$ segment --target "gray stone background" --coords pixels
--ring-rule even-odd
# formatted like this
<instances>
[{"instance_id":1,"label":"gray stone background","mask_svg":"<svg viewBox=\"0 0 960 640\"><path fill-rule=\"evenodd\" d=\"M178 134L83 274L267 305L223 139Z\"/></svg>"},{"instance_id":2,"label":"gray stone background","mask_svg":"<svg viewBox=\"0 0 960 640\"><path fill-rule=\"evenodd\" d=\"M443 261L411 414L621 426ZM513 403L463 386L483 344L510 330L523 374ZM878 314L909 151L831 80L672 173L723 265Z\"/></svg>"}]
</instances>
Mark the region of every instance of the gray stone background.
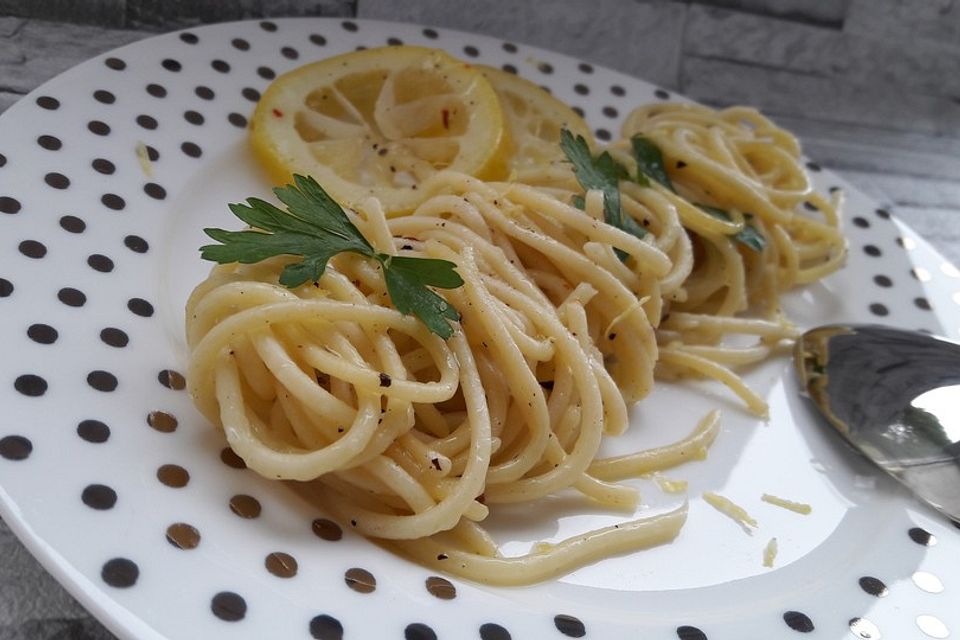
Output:
<instances>
[{"instance_id":1,"label":"gray stone background","mask_svg":"<svg viewBox=\"0 0 960 640\"><path fill-rule=\"evenodd\" d=\"M0 112L48 79L86 58L155 33L205 23L248 18L319 15L398 20L483 33L576 55L589 62L622 70L712 105L753 104L799 135L807 154L826 168L836 170L907 222L956 264L960 263L960 4L954 0L475 0L468 3L450 0L123 0L0 0ZM103 640L113 638L46 574L0 521L0 640Z\"/></svg>"}]
</instances>

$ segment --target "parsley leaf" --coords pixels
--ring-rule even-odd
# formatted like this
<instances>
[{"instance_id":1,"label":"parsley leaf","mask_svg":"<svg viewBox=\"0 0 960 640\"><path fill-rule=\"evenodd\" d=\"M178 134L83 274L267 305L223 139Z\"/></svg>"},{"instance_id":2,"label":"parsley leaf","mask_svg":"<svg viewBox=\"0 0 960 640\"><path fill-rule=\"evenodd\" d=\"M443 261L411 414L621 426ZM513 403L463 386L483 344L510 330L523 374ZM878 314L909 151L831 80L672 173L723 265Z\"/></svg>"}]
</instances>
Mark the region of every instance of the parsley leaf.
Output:
<instances>
[{"instance_id":1,"label":"parsley leaf","mask_svg":"<svg viewBox=\"0 0 960 640\"><path fill-rule=\"evenodd\" d=\"M629 179L627 171L606 151L594 158L585 139L578 134L575 138L569 130L562 128L560 146L567 158L573 165L575 175L583 190L600 190L604 197L604 222L642 239L647 231L630 216L623 213L620 201L619 181ZM575 196L572 204L578 208L584 208L584 200L582 196ZM626 255L620 249L616 252L623 260Z\"/></svg>"},{"instance_id":2,"label":"parsley leaf","mask_svg":"<svg viewBox=\"0 0 960 640\"><path fill-rule=\"evenodd\" d=\"M415 315L434 333L445 339L452 335L453 330L448 320L458 321L460 316L453 307L428 287L456 288L464 284L453 263L445 260L378 254L341 208L313 178L294 175L294 184L274 189L277 198L287 207L286 211L258 198L248 198L245 204L229 204L230 211L252 228L240 231L229 231L213 228L204 229L205 233L220 244L206 245L200 248L202 258L223 264L235 262L249 264L280 255L298 256L303 260L286 265L279 277L280 284L289 288L295 288L307 282L317 282L322 276L330 259L341 252L353 252L378 261L383 270L388 292L395 307L402 313Z\"/></svg>"},{"instance_id":3,"label":"parsley leaf","mask_svg":"<svg viewBox=\"0 0 960 640\"><path fill-rule=\"evenodd\" d=\"M636 135L631 138L631 145L634 159L637 165L637 171L636 182L643 186L650 186L649 178L656 181L671 191L676 192L666 172L661 149L651 140L641 135Z\"/></svg>"},{"instance_id":4,"label":"parsley leaf","mask_svg":"<svg viewBox=\"0 0 960 640\"><path fill-rule=\"evenodd\" d=\"M756 227L748 222L753 217L749 214L744 214L747 221L742 230L737 233L733 236L736 241L754 251L759 253L763 251L766 245L766 240ZM722 209L702 204L695 205L713 217L729 222L733 220L728 212Z\"/></svg>"},{"instance_id":5,"label":"parsley leaf","mask_svg":"<svg viewBox=\"0 0 960 640\"><path fill-rule=\"evenodd\" d=\"M455 308L426 286L430 285L443 288L455 288L463 285L463 280L454 269L454 264L444 260L394 256L384 256L382 254L387 288L394 305L402 313L415 315L433 332L446 338L452 335L452 330L447 320L459 321L460 317Z\"/></svg>"}]
</instances>

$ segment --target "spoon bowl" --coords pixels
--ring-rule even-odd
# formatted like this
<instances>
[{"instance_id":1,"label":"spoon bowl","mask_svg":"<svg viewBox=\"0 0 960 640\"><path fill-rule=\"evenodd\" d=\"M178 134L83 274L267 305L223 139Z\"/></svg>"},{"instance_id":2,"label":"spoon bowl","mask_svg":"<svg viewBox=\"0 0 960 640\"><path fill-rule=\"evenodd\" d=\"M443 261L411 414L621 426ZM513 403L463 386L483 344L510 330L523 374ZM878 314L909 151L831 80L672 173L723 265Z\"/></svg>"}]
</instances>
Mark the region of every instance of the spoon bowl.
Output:
<instances>
[{"instance_id":1,"label":"spoon bowl","mask_svg":"<svg viewBox=\"0 0 960 640\"><path fill-rule=\"evenodd\" d=\"M960 520L960 344L927 334L874 325L836 325L819 327L804 333L796 343L794 357L803 393L814 403L826 420L846 442L905 485L924 501L954 520Z\"/></svg>"}]
</instances>

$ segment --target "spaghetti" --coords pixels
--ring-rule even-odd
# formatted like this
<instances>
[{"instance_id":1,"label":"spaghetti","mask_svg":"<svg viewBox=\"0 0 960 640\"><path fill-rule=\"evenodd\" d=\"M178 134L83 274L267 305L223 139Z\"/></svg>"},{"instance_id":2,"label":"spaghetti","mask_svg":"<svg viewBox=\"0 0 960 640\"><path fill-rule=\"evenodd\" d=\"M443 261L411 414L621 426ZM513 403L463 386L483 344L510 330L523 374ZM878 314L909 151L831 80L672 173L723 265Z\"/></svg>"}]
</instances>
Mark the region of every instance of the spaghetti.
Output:
<instances>
[{"instance_id":1,"label":"spaghetti","mask_svg":"<svg viewBox=\"0 0 960 640\"><path fill-rule=\"evenodd\" d=\"M229 444L251 468L267 477L299 481L298 487L355 530L422 563L478 581L493 584L524 584L547 579L601 558L673 540L685 520L686 507L594 531L514 557L503 557L482 522L496 504L530 502L569 488L613 509L634 510L638 494L616 480L662 470L703 455L717 433L720 412L709 413L687 438L671 446L606 460L596 457L603 438L626 430L628 406L650 392L655 377L708 376L728 385L752 411L763 416L767 408L733 370L764 359L795 331L781 315L776 296L790 286L819 279L842 264L845 248L838 226L839 197L828 200L813 193L800 163L797 141L754 111L662 104L637 110L626 120L624 136L642 133L661 148L673 185L622 183L622 209L648 231L642 238L603 222L603 193L581 190L571 169L557 164L519 171L511 182L489 182L442 170L419 185L427 196L411 215L390 219L373 198L347 214L379 253L438 258L453 262L465 285L441 293L461 314L459 328L447 342L391 307L382 275L374 264L354 254L338 254L319 281L290 290L277 283L286 258L217 266L186 304L190 391L202 413L225 431ZM761 252L738 245L736 238L749 224L767 243ZM756 336L757 344L734 349L721 342L729 333ZM632 163L626 139L609 149L625 166ZM725 208L726 220L693 203Z\"/></svg>"}]
</instances>

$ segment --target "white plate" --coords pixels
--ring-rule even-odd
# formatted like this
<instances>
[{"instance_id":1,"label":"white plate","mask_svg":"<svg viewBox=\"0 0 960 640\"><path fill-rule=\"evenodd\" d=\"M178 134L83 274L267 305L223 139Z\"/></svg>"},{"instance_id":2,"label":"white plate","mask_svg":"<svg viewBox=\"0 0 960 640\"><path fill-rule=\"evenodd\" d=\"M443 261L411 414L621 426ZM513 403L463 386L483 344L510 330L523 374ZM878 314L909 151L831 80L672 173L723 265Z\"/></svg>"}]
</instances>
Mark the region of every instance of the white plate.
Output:
<instances>
[{"instance_id":1,"label":"white plate","mask_svg":"<svg viewBox=\"0 0 960 640\"><path fill-rule=\"evenodd\" d=\"M398 41L442 47L469 60L511 67L581 110L602 139L634 105L670 96L639 80L546 51L481 36L393 23L313 19L224 24L154 37L85 62L21 100L0 119L0 403L0 476L2 516L47 568L118 636L145 638L340 638L468 638L788 638L915 638L960 633L960 535L946 520L927 510L820 430L809 407L800 399L786 355L752 371L748 379L772 404L769 424L752 419L717 385L663 385L635 409L633 430L608 450L627 450L677 439L710 407L724 408L723 430L709 458L670 473L690 481L690 519L675 544L591 565L561 579L528 588L503 589L432 579L433 572L399 559L345 530L340 540L323 539L335 526L313 528L323 515L282 486L221 462L222 437L199 417L179 383L186 357L182 328L184 298L209 268L198 256L204 226L237 226L225 205L268 190L247 150L244 124L269 78L301 63L356 48ZM814 173L821 190L837 185L849 191L850 266L832 278L790 296L787 309L802 326L837 320L879 321L958 336L958 272L912 232L826 171ZM493 519L508 553L621 517L558 498L535 508L506 510ZM699 498L710 489L743 505L761 524L750 536ZM814 505L806 517L760 502L764 491ZM650 481L638 481L650 513L683 499L663 496ZM157 479L165 464L188 471L189 483L177 489ZM774 569L762 567L762 550L770 537L778 537L780 552ZM179 523L179 540L199 534L197 548L183 550L167 540L168 528ZM268 569L292 567L278 552L296 560L296 576L280 578ZM153 156L148 175L135 153L142 142ZM241 518L230 509L231 499L242 513L259 504L259 517Z\"/></svg>"}]
</instances>

